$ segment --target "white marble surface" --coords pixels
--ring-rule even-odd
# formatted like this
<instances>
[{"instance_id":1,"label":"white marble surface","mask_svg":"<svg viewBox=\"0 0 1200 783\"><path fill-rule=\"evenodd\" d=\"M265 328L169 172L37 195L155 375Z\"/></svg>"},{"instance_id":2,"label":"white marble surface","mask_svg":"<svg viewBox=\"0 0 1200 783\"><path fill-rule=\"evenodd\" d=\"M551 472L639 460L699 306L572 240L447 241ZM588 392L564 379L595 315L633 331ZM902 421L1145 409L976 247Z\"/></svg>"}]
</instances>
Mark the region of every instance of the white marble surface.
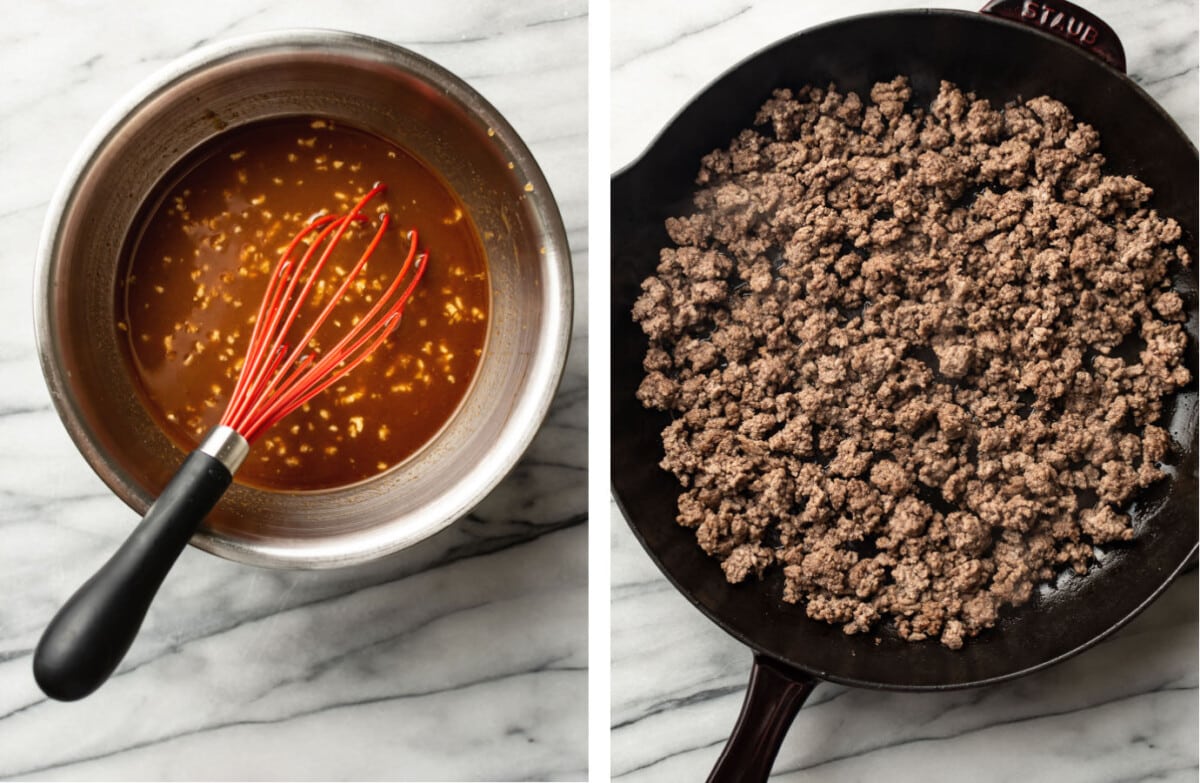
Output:
<instances>
[{"instance_id":1,"label":"white marble surface","mask_svg":"<svg viewBox=\"0 0 1200 783\"><path fill-rule=\"evenodd\" d=\"M0 100L0 442L0 683L0 777L28 779L350 779L519 780L582 779L587 763L586 475L587 227L587 3L583 0L507 3L490 0L450 3L320 3L307 0L206 0L201 3L39 2L7 6L0 55L6 86ZM293 26L345 28L404 44L458 73L500 109L533 149L562 207L574 257L578 304L569 367L549 420L520 466L470 517L414 549L367 566L332 572L279 572L237 566L192 549L184 553L118 675L92 697L75 705L47 702L31 679L30 652L55 609L113 550L135 520L78 456L49 404L34 350L31 305L33 259L47 200L72 152L109 104L170 59L220 36Z\"/></svg>"},{"instance_id":2,"label":"white marble surface","mask_svg":"<svg viewBox=\"0 0 1200 783\"><path fill-rule=\"evenodd\" d=\"M1197 777L1197 576L1193 569L1129 627L1094 650L1040 674L1002 686L944 694L898 694L820 685L799 715L779 754L771 780L781 783L960 780L983 781L1195 781ZM705 779L738 715L750 666L750 652L703 617L661 577L612 506L612 778L633 783ZM713 0L688 4L686 12L667 0L615 0L612 9L612 164L614 171L635 159L664 124L713 78L755 51L793 31L842 16L923 3L845 0L835 3L757 2ZM1187 0L1082 0L1115 28L1124 42L1131 74L1195 139L1197 134L1197 21L1195 5ZM981 2L938 2L943 7L977 8Z\"/></svg>"}]
</instances>

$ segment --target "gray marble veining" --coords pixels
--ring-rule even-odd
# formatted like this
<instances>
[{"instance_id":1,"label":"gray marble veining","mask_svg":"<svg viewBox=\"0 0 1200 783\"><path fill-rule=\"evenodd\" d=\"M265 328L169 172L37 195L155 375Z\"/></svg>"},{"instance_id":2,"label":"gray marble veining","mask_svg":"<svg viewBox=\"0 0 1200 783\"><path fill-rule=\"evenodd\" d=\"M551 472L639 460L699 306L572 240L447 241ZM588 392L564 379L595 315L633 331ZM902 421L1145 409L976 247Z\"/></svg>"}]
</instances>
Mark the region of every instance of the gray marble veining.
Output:
<instances>
[{"instance_id":1,"label":"gray marble veining","mask_svg":"<svg viewBox=\"0 0 1200 783\"><path fill-rule=\"evenodd\" d=\"M1060 781L1195 781L1197 777L1197 578L1194 570L1176 582L1156 604L1115 637L1064 664L1025 679L985 689L939 694L886 693L821 684L797 717L777 760L771 780L783 783L883 780ZM750 666L750 651L715 627L671 587L640 548L614 504L612 514L612 778L633 783L705 779L737 718ZM713 78L762 47L788 34L837 17L924 3L848 0L832 4L719 0L689 4L686 13L666 10L668 2L656 0L616 0L612 7L612 164L615 171L637 158L664 124ZM1181 0L1128 3L1117 0L1086 0L1081 3L1111 23L1124 41L1130 73L1195 140L1197 136L1197 20L1194 4ZM973 10L983 3L945 2L935 4Z\"/></svg>"},{"instance_id":2,"label":"gray marble veining","mask_svg":"<svg viewBox=\"0 0 1200 783\"><path fill-rule=\"evenodd\" d=\"M0 282L0 441L0 607L0 777L40 779L579 779L586 776L587 734L586 518L587 324L587 3L577 0L508 4L487 0L431 5L209 0L199 4L38 2L10 8L0 40L0 66L7 83L0 105ZM344 29L380 37L416 50L462 76L502 111L530 146L560 203L573 254L577 302L569 366L548 420L515 472L463 521L408 551L361 567L329 572L283 572L243 567L188 549L171 575L118 675L92 697L75 705L47 702L33 684L29 654L58 606L116 546L135 520L79 457L50 406L35 355L30 296L34 255L47 200L74 149L111 102L169 60L217 37L296 26Z\"/></svg>"}]
</instances>

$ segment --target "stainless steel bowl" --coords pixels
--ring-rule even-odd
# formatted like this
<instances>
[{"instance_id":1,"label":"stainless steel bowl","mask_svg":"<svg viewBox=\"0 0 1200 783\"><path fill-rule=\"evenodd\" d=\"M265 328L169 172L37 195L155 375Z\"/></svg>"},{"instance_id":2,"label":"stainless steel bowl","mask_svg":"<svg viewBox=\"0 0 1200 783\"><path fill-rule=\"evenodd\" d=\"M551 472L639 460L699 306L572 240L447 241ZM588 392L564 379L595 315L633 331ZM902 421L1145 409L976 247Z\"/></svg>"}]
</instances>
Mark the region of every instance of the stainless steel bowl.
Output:
<instances>
[{"instance_id":1,"label":"stainless steel bowl","mask_svg":"<svg viewBox=\"0 0 1200 783\"><path fill-rule=\"evenodd\" d=\"M431 444L395 470L348 488L320 492L276 493L235 484L191 542L199 548L237 561L266 566L321 568L362 562L404 548L444 528L475 506L515 465L546 414L562 372L570 336L572 293L570 258L562 222L549 187L526 146L498 112L459 78L412 52L376 39L332 31L284 31L235 39L199 50L165 69L112 110L77 152L50 206L38 256L35 297L35 326L43 373L62 421L86 460L112 490L141 515L184 457L144 411L119 354L113 304L119 256L140 206L156 184L188 151L235 126L267 118L301 114L326 116L390 139L415 153L444 177L466 204L482 236L493 285L491 326L475 383L456 415Z\"/></svg>"}]
</instances>

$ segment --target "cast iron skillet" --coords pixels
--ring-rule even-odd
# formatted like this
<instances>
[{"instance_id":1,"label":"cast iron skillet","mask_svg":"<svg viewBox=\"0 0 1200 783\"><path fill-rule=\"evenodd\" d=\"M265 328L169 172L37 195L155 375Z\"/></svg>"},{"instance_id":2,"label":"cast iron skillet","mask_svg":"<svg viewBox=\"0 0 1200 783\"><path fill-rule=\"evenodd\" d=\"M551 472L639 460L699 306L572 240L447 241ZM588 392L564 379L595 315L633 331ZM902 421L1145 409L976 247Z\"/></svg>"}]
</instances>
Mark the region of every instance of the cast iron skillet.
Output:
<instances>
[{"instance_id":1,"label":"cast iron skillet","mask_svg":"<svg viewBox=\"0 0 1200 783\"><path fill-rule=\"evenodd\" d=\"M1080 652L1123 625L1159 595L1197 551L1196 383L1178 394L1167 420L1177 445L1171 477L1138 496L1131 509L1137 537L1130 544L1106 549L1098 566L1083 578L1066 574L1022 608L1005 612L997 627L952 652L935 641L908 643L882 629L878 645L873 634L845 636L839 627L807 619L802 607L782 603L779 568L762 584L727 585L719 566L696 545L693 532L674 524L679 484L657 465L663 456L659 435L670 417L644 409L636 399L647 340L629 315L643 279L654 272L660 248L668 246L663 219L687 211L700 158L751 125L756 111L775 87L830 83L865 96L873 82L903 74L911 78L915 104L927 104L944 78L997 104L1044 94L1059 98L1100 131L1109 171L1136 175L1155 189L1153 205L1182 224L1192 257L1197 258L1197 152L1180 129L1133 81L1092 54L1057 37L1017 23L973 13L935 10L864 15L814 28L776 44L736 66L701 93L670 123L640 160L612 180L612 478L617 501L643 546L674 585L709 618L755 651L754 667L739 723L710 780L766 780L782 739L802 702L820 679L869 688L926 691L978 686L1026 675ZM1120 46L1106 25L1077 13L1072 29L1105 49L1109 61L1124 66ZM1186 329L1196 345L1196 287L1194 267L1175 280L1191 313ZM1187 359L1194 379L1197 374L1194 348ZM1016 2L1016 15L1031 4Z\"/></svg>"}]
</instances>

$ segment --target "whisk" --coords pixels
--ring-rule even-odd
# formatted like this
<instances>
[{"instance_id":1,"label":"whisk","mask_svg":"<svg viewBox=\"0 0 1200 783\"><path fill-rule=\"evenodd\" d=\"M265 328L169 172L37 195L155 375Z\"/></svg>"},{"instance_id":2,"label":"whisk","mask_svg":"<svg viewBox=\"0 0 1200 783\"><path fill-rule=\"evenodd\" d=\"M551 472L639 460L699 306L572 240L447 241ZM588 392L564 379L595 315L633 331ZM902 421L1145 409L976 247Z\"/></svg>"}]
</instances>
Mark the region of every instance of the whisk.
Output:
<instances>
[{"instance_id":1,"label":"whisk","mask_svg":"<svg viewBox=\"0 0 1200 783\"><path fill-rule=\"evenodd\" d=\"M375 235L328 302L297 339L289 340L291 333L300 331L297 321L329 259L350 226L368 219L363 207L387 188L379 182L344 215L324 215L311 220L291 241L274 268L260 306L238 380L219 423L184 462L134 531L106 564L65 603L45 631L34 654L34 677L47 696L68 702L89 695L109 677L131 645L159 586L199 525L227 489L256 438L357 367L397 329L406 304L425 271L429 254L418 251L418 232L410 230L407 256L391 283L366 314L337 337L331 348L318 354L314 340L377 249L391 221L383 212Z\"/></svg>"}]
</instances>

